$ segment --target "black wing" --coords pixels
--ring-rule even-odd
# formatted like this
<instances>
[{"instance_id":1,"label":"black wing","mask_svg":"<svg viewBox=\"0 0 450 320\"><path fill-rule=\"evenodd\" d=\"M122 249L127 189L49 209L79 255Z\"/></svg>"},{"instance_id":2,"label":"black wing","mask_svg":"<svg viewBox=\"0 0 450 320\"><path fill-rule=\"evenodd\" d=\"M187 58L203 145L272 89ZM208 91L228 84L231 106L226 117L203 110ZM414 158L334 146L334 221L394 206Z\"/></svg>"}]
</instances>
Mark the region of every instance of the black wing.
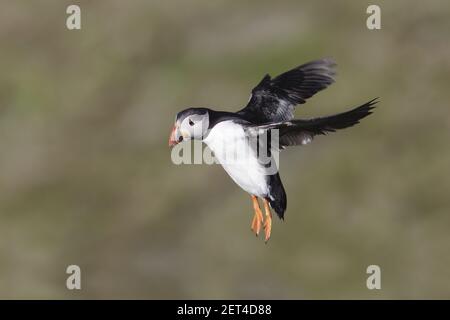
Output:
<instances>
[{"instance_id":1,"label":"black wing","mask_svg":"<svg viewBox=\"0 0 450 320\"><path fill-rule=\"evenodd\" d=\"M334 82L335 70L334 72L335 62L329 59L321 59L304 64L280 75L272 79L268 73L252 91L251 97L246 107L237 113L241 116L252 123L259 124L292 120L294 108L297 104L303 104L309 98L319 91L322 90Z\"/></svg>"},{"instance_id":2,"label":"black wing","mask_svg":"<svg viewBox=\"0 0 450 320\"><path fill-rule=\"evenodd\" d=\"M265 130L278 129L279 141L279 145L280 149L290 146L297 145L304 145L310 143L315 135L325 135L330 132L334 132L339 129L343 129L358 124L360 120L371 114L375 104L378 102L377 98L349 111L331 116L309 119L302 119L251 127L255 133L260 133Z\"/></svg>"}]
</instances>

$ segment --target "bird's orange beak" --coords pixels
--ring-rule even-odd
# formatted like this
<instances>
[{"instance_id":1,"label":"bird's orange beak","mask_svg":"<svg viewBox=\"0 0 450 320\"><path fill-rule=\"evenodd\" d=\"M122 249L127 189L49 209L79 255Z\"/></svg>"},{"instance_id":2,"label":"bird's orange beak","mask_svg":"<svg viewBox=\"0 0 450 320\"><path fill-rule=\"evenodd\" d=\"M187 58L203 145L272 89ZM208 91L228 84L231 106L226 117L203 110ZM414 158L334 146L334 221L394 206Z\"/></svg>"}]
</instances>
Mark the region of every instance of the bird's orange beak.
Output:
<instances>
[{"instance_id":1,"label":"bird's orange beak","mask_svg":"<svg viewBox=\"0 0 450 320\"><path fill-rule=\"evenodd\" d=\"M173 147L174 145L178 144L178 140L176 136L177 130L177 125L175 124L172 129L171 132L169 139L169 147Z\"/></svg>"}]
</instances>

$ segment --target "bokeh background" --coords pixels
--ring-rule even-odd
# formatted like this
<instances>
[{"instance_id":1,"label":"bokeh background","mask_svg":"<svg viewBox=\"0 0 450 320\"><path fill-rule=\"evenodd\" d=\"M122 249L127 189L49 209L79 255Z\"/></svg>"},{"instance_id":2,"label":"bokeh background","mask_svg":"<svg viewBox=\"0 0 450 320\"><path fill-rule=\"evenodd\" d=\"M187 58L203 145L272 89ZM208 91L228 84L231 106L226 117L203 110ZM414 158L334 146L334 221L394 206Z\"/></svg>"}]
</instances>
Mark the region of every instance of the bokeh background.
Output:
<instances>
[{"instance_id":1,"label":"bokeh background","mask_svg":"<svg viewBox=\"0 0 450 320\"><path fill-rule=\"evenodd\" d=\"M382 30L372 32L365 27L367 1L117 1L1 1L0 19L0 298L210 298L341 299L450 298L450 89L450 5L449 1L375 1L382 9ZM358 126L314 141L310 146L289 149L281 154L281 174L289 198L285 222L274 221L272 240L266 245L249 231L253 212L249 196L235 185L220 166L173 165L167 140L176 113L187 106L203 106L232 111L245 106L251 89L268 72L274 76L306 61L331 56L338 62L337 82L298 108L295 115L307 117L340 112L379 96L381 101L376 112ZM82 268L82 291L69 291L65 287L67 265L76 264ZM66 30L67 5L79 4L82 11L82 30ZM382 269L382 290L366 289L366 268L373 263Z\"/></svg>"}]
</instances>

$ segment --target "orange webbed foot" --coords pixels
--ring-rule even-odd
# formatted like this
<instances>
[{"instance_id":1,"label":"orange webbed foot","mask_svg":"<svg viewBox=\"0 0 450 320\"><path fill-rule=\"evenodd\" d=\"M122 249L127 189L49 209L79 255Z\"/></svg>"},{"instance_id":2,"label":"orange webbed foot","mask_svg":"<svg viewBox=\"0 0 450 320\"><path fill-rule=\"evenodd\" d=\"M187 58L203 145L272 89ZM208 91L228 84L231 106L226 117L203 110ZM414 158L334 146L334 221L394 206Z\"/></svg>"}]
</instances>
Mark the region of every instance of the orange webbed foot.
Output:
<instances>
[{"instance_id":1,"label":"orange webbed foot","mask_svg":"<svg viewBox=\"0 0 450 320\"><path fill-rule=\"evenodd\" d=\"M256 196L252 195L252 199L254 211L254 215L251 226L251 230L258 236L262 226L263 222L263 215L259 206L258 200Z\"/></svg>"},{"instance_id":2,"label":"orange webbed foot","mask_svg":"<svg viewBox=\"0 0 450 320\"><path fill-rule=\"evenodd\" d=\"M270 208L269 203L265 198L264 201L264 205L266 218L264 223L265 239L266 244L269 239L270 239L272 226L272 214Z\"/></svg>"}]
</instances>

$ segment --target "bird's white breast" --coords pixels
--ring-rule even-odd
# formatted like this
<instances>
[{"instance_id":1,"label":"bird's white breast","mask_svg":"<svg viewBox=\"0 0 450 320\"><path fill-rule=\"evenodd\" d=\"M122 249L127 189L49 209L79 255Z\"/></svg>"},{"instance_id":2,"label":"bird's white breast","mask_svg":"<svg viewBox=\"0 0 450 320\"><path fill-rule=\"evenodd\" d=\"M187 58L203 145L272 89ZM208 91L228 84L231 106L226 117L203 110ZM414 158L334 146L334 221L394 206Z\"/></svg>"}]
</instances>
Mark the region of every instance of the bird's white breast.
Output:
<instances>
[{"instance_id":1,"label":"bird's white breast","mask_svg":"<svg viewBox=\"0 0 450 320\"><path fill-rule=\"evenodd\" d=\"M256 151L249 147L249 141L246 136L244 129L241 125L235 123L231 120L218 123L213 127L204 141L213 152L215 157L234 181L243 189L248 193L262 197L267 196L268 190L265 167L258 162Z\"/></svg>"}]
</instances>

